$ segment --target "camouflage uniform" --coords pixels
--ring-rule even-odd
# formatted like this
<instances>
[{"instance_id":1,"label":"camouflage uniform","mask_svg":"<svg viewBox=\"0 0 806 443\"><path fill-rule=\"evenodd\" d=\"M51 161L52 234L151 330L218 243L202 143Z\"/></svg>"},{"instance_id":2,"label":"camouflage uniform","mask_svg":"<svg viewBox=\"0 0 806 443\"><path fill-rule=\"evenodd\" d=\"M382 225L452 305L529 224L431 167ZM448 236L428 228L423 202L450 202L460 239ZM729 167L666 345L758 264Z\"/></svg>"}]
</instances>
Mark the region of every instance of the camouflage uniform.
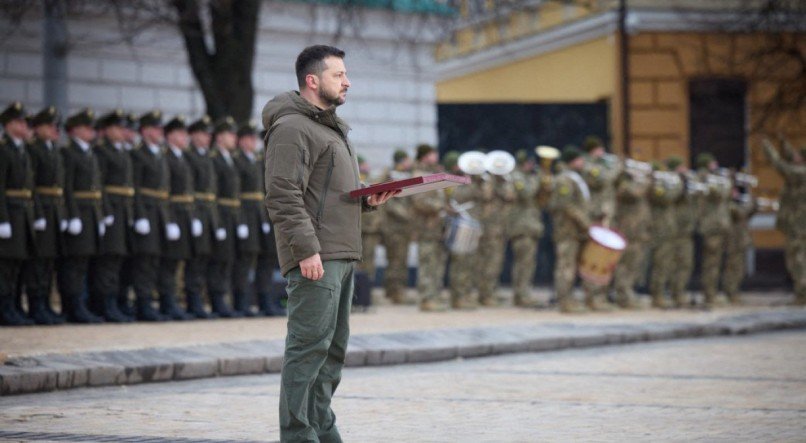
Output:
<instances>
[{"instance_id":1,"label":"camouflage uniform","mask_svg":"<svg viewBox=\"0 0 806 443\"><path fill-rule=\"evenodd\" d=\"M716 300L720 273L726 238L730 224L729 202L731 186L728 179L701 171L700 178L707 183L709 189L703 203L699 226L699 230L703 238L703 256L701 281L705 298L706 307L712 307Z\"/></svg>"},{"instance_id":2,"label":"camouflage uniform","mask_svg":"<svg viewBox=\"0 0 806 443\"><path fill-rule=\"evenodd\" d=\"M671 285L671 278L675 267L674 258L674 244L676 221L673 202L680 198L683 191L683 181L674 182L660 180L656 178L653 183L650 195L652 226L652 269L649 283L653 307L664 308L669 307L665 295L667 285Z\"/></svg>"},{"instance_id":3,"label":"camouflage uniform","mask_svg":"<svg viewBox=\"0 0 806 443\"><path fill-rule=\"evenodd\" d=\"M587 238L590 221L588 213L589 197L585 183L575 171L566 170L556 176L550 204L550 208L553 218L553 238L556 250L556 259L554 277L556 295L561 311L568 312L585 310L573 300L572 293L577 270L580 247Z\"/></svg>"},{"instance_id":4,"label":"camouflage uniform","mask_svg":"<svg viewBox=\"0 0 806 443\"><path fill-rule=\"evenodd\" d=\"M442 212L445 206L444 192L439 190L414 195L410 197L414 219L417 220L418 230L418 277L417 286L420 297L420 309L425 310L440 310L444 308L440 303L440 296L446 264L446 252L442 242L443 220ZM423 165L416 165L413 176L418 176L430 173L431 168Z\"/></svg>"},{"instance_id":5,"label":"camouflage uniform","mask_svg":"<svg viewBox=\"0 0 806 443\"><path fill-rule=\"evenodd\" d=\"M406 287L408 278L408 250L411 239L411 198L393 198L383 205L380 211L380 229L382 240L386 250L387 266L384 275L384 284L386 295L393 303L402 303L404 299L404 291ZM390 171L388 180L398 180L410 177L410 173L399 171Z\"/></svg>"},{"instance_id":6,"label":"camouflage uniform","mask_svg":"<svg viewBox=\"0 0 806 443\"><path fill-rule=\"evenodd\" d=\"M651 216L649 202L647 195L651 183L649 178L636 177L627 173L623 173L617 185L617 206L614 220L615 228L624 235L628 243L615 270L614 279L614 285L616 292L616 301L620 307L633 309L638 307L634 291L634 287L640 273L643 269L647 244L650 239L650 232Z\"/></svg>"},{"instance_id":7,"label":"camouflage uniform","mask_svg":"<svg viewBox=\"0 0 806 443\"><path fill-rule=\"evenodd\" d=\"M497 288L503 265L506 246L505 225L504 223L507 219L507 215L515 198L514 186L509 179L501 176L492 176L493 195L489 209L484 211L481 221L483 228L483 232L479 242L478 255L484 258L484 262L477 273L478 278L477 285L479 289L479 301L486 306L493 306L498 304L495 294Z\"/></svg>"},{"instance_id":8,"label":"camouflage uniform","mask_svg":"<svg viewBox=\"0 0 806 443\"><path fill-rule=\"evenodd\" d=\"M783 161L778 153L770 145L765 145L765 152L768 158L775 168L784 178L784 185L780 197L780 208L777 214L776 223L776 228L786 235L785 250L785 258L787 269L794 283L795 297L795 304L806 305L806 226L803 222L806 215L806 166L794 164Z\"/></svg>"},{"instance_id":9,"label":"camouflage uniform","mask_svg":"<svg viewBox=\"0 0 806 443\"><path fill-rule=\"evenodd\" d=\"M674 203L673 211L675 218L675 237L673 241L673 260L674 266L672 271L671 284L672 298L677 308L682 308L690 303L686 296L685 290L694 268L694 234L697 228L699 201L698 195L687 190ZM685 183L698 179L692 174L682 174Z\"/></svg>"},{"instance_id":10,"label":"camouflage uniform","mask_svg":"<svg viewBox=\"0 0 806 443\"><path fill-rule=\"evenodd\" d=\"M477 307L478 303L472 295L475 289L478 270L480 263L478 251L464 254L451 253L451 265L449 282L452 308L461 309L471 309ZM454 188L450 198L457 205L472 205L467 211L467 215L476 220L480 219L492 198L492 185L480 176L471 176L472 181L470 185Z\"/></svg>"},{"instance_id":11,"label":"camouflage uniform","mask_svg":"<svg viewBox=\"0 0 806 443\"><path fill-rule=\"evenodd\" d=\"M725 266L722 278L723 288L731 303L740 304L739 293L740 286L745 274L746 253L748 248L752 246L752 240L749 227L749 220L756 211L757 207L754 201L745 201L735 200L730 203L731 224L727 236Z\"/></svg>"},{"instance_id":12,"label":"camouflage uniform","mask_svg":"<svg viewBox=\"0 0 806 443\"><path fill-rule=\"evenodd\" d=\"M518 306L534 306L536 302L532 297L531 290L536 267L538 242L543 232L541 213L537 203L537 199L540 183L538 176L534 173L526 173L522 171L515 171L512 175L516 200L508 216L506 229L507 235L510 239L513 252L512 283L514 291L514 304Z\"/></svg>"}]
</instances>

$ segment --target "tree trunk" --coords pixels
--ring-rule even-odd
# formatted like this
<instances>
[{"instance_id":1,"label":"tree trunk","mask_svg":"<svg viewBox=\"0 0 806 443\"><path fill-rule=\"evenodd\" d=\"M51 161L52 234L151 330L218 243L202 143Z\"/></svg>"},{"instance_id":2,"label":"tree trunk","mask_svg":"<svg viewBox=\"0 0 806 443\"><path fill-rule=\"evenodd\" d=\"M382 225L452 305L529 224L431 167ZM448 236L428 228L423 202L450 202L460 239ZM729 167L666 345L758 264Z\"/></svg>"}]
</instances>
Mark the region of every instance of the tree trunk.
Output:
<instances>
[{"instance_id":1,"label":"tree trunk","mask_svg":"<svg viewBox=\"0 0 806 443\"><path fill-rule=\"evenodd\" d=\"M187 52L192 70L205 99L208 114L214 119L227 115L233 116L237 122L247 122L251 117L254 91L252 81L252 74L257 28L260 4L259 0L211 0L209 4L212 21L212 35L215 48L211 49L207 47L199 2L195 0L175 0L174 4L179 14L179 27L184 39Z\"/></svg>"}]
</instances>

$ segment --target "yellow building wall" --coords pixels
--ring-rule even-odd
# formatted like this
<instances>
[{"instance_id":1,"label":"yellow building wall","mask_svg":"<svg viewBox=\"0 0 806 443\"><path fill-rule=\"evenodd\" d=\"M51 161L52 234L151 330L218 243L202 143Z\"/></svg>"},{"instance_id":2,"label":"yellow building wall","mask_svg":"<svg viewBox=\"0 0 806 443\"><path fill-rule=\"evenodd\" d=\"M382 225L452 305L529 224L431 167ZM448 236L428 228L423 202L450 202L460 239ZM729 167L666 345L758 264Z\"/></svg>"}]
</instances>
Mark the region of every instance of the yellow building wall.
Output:
<instances>
[{"instance_id":1,"label":"yellow building wall","mask_svg":"<svg viewBox=\"0 0 806 443\"><path fill-rule=\"evenodd\" d=\"M436 86L437 99L438 103L489 103L500 102L523 103L572 102L589 102L613 98L617 72L615 38L607 37L580 44L506 65L438 82Z\"/></svg>"}]
</instances>

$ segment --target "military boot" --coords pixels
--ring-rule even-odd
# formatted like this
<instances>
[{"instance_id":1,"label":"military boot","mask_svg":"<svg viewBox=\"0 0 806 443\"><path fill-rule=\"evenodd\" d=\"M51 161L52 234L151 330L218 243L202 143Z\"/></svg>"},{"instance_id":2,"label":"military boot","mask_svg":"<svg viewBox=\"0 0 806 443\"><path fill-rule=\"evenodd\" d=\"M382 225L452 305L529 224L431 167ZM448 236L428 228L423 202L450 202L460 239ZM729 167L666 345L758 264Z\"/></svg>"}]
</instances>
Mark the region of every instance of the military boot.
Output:
<instances>
[{"instance_id":1,"label":"military boot","mask_svg":"<svg viewBox=\"0 0 806 443\"><path fill-rule=\"evenodd\" d=\"M73 323L79 323L94 324L103 323L103 318L97 316L89 311L85 303L81 298L80 294L71 295L67 309L67 321Z\"/></svg>"},{"instance_id":2,"label":"military boot","mask_svg":"<svg viewBox=\"0 0 806 443\"><path fill-rule=\"evenodd\" d=\"M595 296L593 297L589 297L586 301L586 307L592 311L599 312L610 312L614 311L619 308L608 301L602 296Z\"/></svg>"},{"instance_id":3,"label":"military boot","mask_svg":"<svg viewBox=\"0 0 806 443\"><path fill-rule=\"evenodd\" d=\"M586 307L581 303L575 299L571 298L565 298L559 301L559 309L561 313L575 314L576 313L584 313L588 311Z\"/></svg>"},{"instance_id":4,"label":"military boot","mask_svg":"<svg viewBox=\"0 0 806 443\"><path fill-rule=\"evenodd\" d=\"M426 299L419 303L421 304L419 306L420 311L427 312L444 312L448 310L447 306L437 300L431 299Z\"/></svg>"},{"instance_id":5,"label":"military boot","mask_svg":"<svg viewBox=\"0 0 806 443\"><path fill-rule=\"evenodd\" d=\"M117 302L117 294L110 294L105 297L103 305L101 308L101 316L107 321L117 323L125 323L132 322L133 318L125 315L120 311Z\"/></svg>"},{"instance_id":6,"label":"military boot","mask_svg":"<svg viewBox=\"0 0 806 443\"><path fill-rule=\"evenodd\" d=\"M182 310L178 305L175 298L172 294L165 294L160 296L160 313L165 317L169 319L181 321L193 319L193 316Z\"/></svg>"},{"instance_id":7,"label":"military boot","mask_svg":"<svg viewBox=\"0 0 806 443\"><path fill-rule=\"evenodd\" d=\"M652 295L652 300L651 307L659 309L669 309L671 306L664 295L654 294L656 295Z\"/></svg>"},{"instance_id":8,"label":"military boot","mask_svg":"<svg viewBox=\"0 0 806 443\"><path fill-rule=\"evenodd\" d=\"M16 308L14 299L4 298L0 299L0 324L8 326L24 326L33 325L34 321L21 314Z\"/></svg>"},{"instance_id":9,"label":"military boot","mask_svg":"<svg viewBox=\"0 0 806 443\"><path fill-rule=\"evenodd\" d=\"M478 308L478 304L474 300L469 297L455 297L451 302L451 308L458 310L474 310Z\"/></svg>"},{"instance_id":10,"label":"military boot","mask_svg":"<svg viewBox=\"0 0 806 443\"><path fill-rule=\"evenodd\" d=\"M526 308L536 308L540 306L540 302L536 299L529 296L516 294L513 299L514 306Z\"/></svg>"},{"instance_id":11,"label":"military boot","mask_svg":"<svg viewBox=\"0 0 806 443\"><path fill-rule=\"evenodd\" d=\"M187 294L187 312L193 316L198 319L206 319L213 318L213 316L205 310L203 301L199 294Z\"/></svg>"},{"instance_id":12,"label":"military boot","mask_svg":"<svg viewBox=\"0 0 806 443\"><path fill-rule=\"evenodd\" d=\"M728 294L728 299L731 305L736 306L740 306L744 304L740 294Z\"/></svg>"},{"instance_id":13,"label":"military boot","mask_svg":"<svg viewBox=\"0 0 806 443\"><path fill-rule=\"evenodd\" d=\"M239 292L235 292L233 295L233 308L235 312L240 314L239 317L254 317L255 315L251 309L251 303L250 298L248 293Z\"/></svg>"},{"instance_id":14,"label":"military boot","mask_svg":"<svg viewBox=\"0 0 806 443\"><path fill-rule=\"evenodd\" d=\"M287 316L287 307L286 309L287 299L285 293L278 293L270 293L269 300L269 306L271 309L271 314L275 316Z\"/></svg>"},{"instance_id":15,"label":"military boot","mask_svg":"<svg viewBox=\"0 0 806 443\"><path fill-rule=\"evenodd\" d=\"M46 306L45 300L40 296L32 295L28 297L30 302L29 307L29 316L37 325L50 325L57 324L56 319L51 316L49 311Z\"/></svg>"},{"instance_id":16,"label":"military boot","mask_svg":"<svg viewBox=\"0 0 806 443\"><path fill-rule=\"evenodd\" d=\"M679 294L673 294L672 299L673 297L674 303L674 308L679 309L684 309L690 306L690 301L685 293L681 293Z\"/></svg>"},{"instance_id":17,"label":"military boot","mask_svg":"<svg viewBox=\"0 0 806 443\"><path fill-rule=\"evenodd\" d=\"M479 298L479 302L481 306L488 307L497 307L501 306L501 303L499 299L492 295L488 296L482 296Z\"/></svg>"},{"instance_id":18,"label":"military boot","mask_svg":"<svg viewBox=\"0 0 806 443\"><path fill-rule=\"evenodd\" d=\"M159 322L170 320L169 318L162 316L152 305L151 297L138 297L136 301L136 318L138 321Z\"/></svg>"},{"instance_id":19,"label":"military boot","mask_svg":"<svg viewBox=\"0 0 806 443\"><path fill-rule=\"evenodd\" d=\"M224 294L219 294L213 295L211 297L212 312L218 316L222 318L235 318L242 317L241 313L231 310L224 299Z\"/></svg>"}]
</instances>

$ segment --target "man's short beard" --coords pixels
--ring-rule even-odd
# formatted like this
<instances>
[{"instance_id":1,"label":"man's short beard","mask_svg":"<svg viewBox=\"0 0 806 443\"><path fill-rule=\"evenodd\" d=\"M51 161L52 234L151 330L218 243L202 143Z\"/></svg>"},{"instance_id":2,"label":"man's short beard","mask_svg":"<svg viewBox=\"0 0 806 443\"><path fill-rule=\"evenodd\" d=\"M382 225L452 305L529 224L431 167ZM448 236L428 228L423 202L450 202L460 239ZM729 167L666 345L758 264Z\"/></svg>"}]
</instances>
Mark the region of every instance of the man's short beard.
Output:
<instances>
[{"instance_id":1,"label":"man's short beard","mask_svg":"<svg viewBox=\"0 0 806 443\"><path fill-rule=\"evenodd\" d=\"M331 107L336 107L341 105L345 103L345 99L342 99L338 93L335 94L335 97L328 96L326 92L322 87L318 91L318 95L321 100L326 104Z\"/></svg>"}]
</instances>

